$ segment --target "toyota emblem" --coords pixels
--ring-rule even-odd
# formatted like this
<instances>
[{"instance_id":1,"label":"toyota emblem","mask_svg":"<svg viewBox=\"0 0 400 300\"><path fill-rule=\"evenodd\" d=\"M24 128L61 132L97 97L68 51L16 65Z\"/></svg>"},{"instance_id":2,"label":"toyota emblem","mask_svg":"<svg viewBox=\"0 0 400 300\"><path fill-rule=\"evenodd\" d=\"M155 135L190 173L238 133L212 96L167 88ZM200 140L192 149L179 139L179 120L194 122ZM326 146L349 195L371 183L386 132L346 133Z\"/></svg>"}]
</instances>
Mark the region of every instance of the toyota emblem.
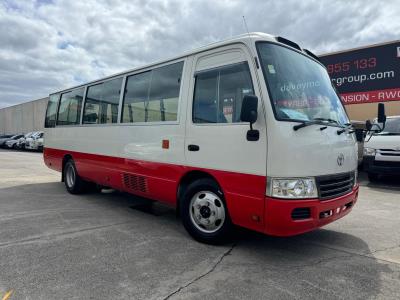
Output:
<instances>
[{"instance_id":1,"label":"toyota emblem","mask_svg":"<svg viewBox=\"0 0 400 300\"><path fill-rule=\"evenodd\" d=\"M344 161L344 154L342 153L340 153L337 158L337 164L340 166L342 166Z\"/></svg>"}]
</instances>

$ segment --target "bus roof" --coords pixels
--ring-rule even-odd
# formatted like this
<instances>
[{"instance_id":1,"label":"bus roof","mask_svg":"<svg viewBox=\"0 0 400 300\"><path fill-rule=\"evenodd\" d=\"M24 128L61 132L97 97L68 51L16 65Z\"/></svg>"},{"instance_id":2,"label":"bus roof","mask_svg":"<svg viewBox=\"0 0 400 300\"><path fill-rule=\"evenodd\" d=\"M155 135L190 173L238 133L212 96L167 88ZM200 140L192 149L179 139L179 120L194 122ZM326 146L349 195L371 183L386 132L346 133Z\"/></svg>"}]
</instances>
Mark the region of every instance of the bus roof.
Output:
<instances>
[{"instance_id":1,"label":"bus roof","mask_svg":"<svg viewBox=\"0 0 400 300\"><path fill-rule=\"evenodd\" d=\"M297 44L283 38L264 33L258 32L252 32L248 33L239 35L220 41L209 44L196 49L185 52L178 56L172 57L167 59L161 60L148 64L104 77L75 86L60 90L56 92L49 94L51 95L60 93L72 90L77 88L95 84L99 82L126 74L142 70L165 63L187 57L188 56L217 48L223 46L236 43L241 43L249 45L257 41L268 41L276 43L280 43L290 47L297 51L302 50ZM309 53L305 53L302 51L302 53L306 55L315 60Z\"/></svg>"}]
</instances>

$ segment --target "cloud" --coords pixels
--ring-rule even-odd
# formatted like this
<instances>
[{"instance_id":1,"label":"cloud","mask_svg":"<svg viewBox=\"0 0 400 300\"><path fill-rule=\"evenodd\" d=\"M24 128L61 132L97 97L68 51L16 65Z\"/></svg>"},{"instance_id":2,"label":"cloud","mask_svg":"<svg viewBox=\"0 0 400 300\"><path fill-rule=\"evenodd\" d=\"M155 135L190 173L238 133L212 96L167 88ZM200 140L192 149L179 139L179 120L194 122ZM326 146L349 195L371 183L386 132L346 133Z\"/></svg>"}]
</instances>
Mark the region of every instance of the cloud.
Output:
<instances>
[{"instance_id":1,"label":"cloud","mask_svg":"<svg viewBox=\"0 0 400 300\"><path fill-rule=\"evenodd\" d=\"M0 107L7 106L45 96L54 91L135 67L161 59L171 57L190 49L245 32L241 15L246 15L249 31L260 31L286 37L317 53L321 53L397 39L400 26L397 17L400 13L400 6L394 1L318 1L314 0L304 1L207 0L201 1L134 0L130 1L116 0L88 0L84 1L50 0L29 1L21 0L3 0L0 5Z\"/></svg>"}]
</instances>

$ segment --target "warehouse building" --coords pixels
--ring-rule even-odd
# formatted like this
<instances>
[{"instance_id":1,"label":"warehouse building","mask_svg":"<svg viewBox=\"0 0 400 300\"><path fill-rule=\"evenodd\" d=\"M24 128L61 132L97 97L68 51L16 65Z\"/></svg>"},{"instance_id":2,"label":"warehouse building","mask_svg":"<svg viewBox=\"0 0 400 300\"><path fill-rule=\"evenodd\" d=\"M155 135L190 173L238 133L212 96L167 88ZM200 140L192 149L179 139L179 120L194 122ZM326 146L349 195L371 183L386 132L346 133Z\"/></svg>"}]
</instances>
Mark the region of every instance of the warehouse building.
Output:
<instances>
[{"instance_id":1,"label":"warehouse building","mask_svg":"<svg viewBox=\"0 0 400 300\"><path fill-rule=\"evenodd\" d=\"M48 98L48 97L28 102L0 109L0 135L7 134L21 134L33 131L38 131L43 130L44 126L44 121Z\"/></svg>"}]
</instances>

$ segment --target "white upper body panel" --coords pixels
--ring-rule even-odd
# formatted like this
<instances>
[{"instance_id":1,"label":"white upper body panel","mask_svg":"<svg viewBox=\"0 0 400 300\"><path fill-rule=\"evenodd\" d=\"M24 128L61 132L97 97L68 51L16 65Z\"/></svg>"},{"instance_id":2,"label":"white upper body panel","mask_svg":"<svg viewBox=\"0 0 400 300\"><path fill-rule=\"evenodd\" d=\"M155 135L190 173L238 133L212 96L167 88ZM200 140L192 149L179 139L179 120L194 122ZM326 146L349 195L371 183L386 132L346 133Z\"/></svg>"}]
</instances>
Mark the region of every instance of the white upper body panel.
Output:
<instances>
[{"instance_id":1,"label":"white upper body panel","mask_svg":"<svg viewBox=\"0 0 400 300\"><path fill-rule=\"evenodd\" d=\"M293 126L299 123L276 120L262 71L254 59L257 55L255 42L260 40L278 43L273 36L260 33L250 33L226 41L213 44L160 63L154 64L109 77L122 76L143 72L152 68L180 61L184 61L179 100L178 118L176 122L136 123L120 124L121 109L119 109L117 124L76 125L72 126L58 126L45 130L45 147L117 157L184 165L243 173L280 177L314 176L341 173L355 170L357 166L357 145L353 134L337 134L338 127L328 126L327 130L320 130L321 125L313 125L294 131ZM192 109L195 73L241 61L248 63L256 95L259 99L258 118L253 127L261 132L259 141L246 141L246 135L249 125L244 123L222 124L192 124ZM199 155L187 151L188 144L201 143ZM162 140L169 140L169 149L162 149ZM344 155L344 161L340 166L336 160L339 155ZM88 85L106 80L102 79Z\"/></svg>"}]
</instances>

